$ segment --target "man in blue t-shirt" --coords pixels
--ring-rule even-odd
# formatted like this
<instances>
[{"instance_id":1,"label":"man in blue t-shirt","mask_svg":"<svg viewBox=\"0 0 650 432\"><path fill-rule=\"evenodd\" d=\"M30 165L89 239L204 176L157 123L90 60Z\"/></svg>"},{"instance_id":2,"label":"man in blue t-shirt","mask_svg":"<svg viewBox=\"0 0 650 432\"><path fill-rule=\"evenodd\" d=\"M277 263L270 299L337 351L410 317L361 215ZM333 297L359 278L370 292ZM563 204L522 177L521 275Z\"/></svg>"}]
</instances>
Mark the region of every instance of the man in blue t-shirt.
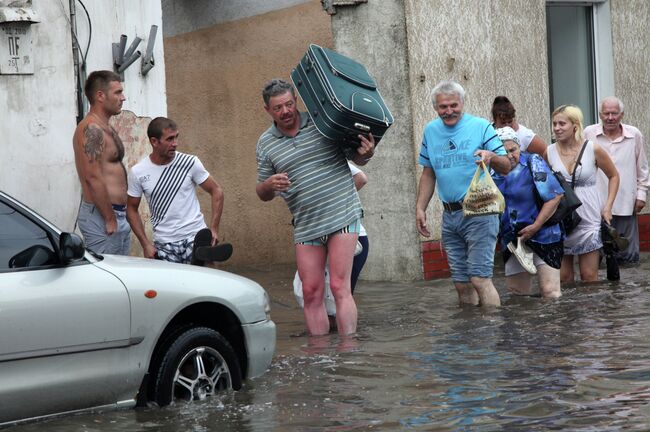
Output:
<instances>
[{"instance_id":1,"label":"man in blue t-shirt","mask_svg":"<svg viewBox=\"0 0 650 432\"><path fill-rule=\"evenodd\" d=\"M447 254L453 280L461 303L500 306L500 298L492 282L493 263L497 236L499 229L499 215L463 217L462 202L478 165L482 161L499 174L507 174L512 167L500 140L491 124L486 120L463 112L465 91L461 85L452 81L442 81L433 89L432 96L434 107L439 117L425 126L419 160L423 170L419 183L416 207L416 222L418 231L427 238L431 235L427 227L426 210L438 183L438 194L443 203L442 242Z\"/></svg>"}]
</instances>

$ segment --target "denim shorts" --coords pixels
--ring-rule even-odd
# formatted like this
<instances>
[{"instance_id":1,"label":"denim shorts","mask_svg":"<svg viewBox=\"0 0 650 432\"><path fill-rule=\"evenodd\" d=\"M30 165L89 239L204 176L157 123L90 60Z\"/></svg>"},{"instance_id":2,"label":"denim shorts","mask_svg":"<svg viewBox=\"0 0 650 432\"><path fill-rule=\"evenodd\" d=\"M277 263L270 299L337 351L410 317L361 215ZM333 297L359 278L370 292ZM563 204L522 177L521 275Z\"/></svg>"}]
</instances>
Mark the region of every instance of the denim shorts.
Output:
<instances>
[{"instance_id":1,"label":"denim shorts","mask_svg":"<svg viewBox=\"0 0 650 432\"><path fill-rule=\"evenodd\" d=\"M497 237L499 230L499 215L492 215L465 217L462 210L451 212L443 211L442 236L443 245L447 254L453 282L469 282L471 277L491 278L493 273L494 257Z\"/></svg>"},{"instance_id":2,"label":"denim shorts","mask_svg":"<svg viewBox=\"0 0 650 432\"><path fill-rule=\"evenodd\" d=\"M90 250L99 254L109 254L128 255L130 248L130 236L131 230L126 218L126 214L125 210L113 210L117 220L117 231L110 236L106 234L106 229L105 222L99 211L94 204L82 201L79 211L77 222L80 231L84 239L85 246Z\"/></svg>"}]
</instances>

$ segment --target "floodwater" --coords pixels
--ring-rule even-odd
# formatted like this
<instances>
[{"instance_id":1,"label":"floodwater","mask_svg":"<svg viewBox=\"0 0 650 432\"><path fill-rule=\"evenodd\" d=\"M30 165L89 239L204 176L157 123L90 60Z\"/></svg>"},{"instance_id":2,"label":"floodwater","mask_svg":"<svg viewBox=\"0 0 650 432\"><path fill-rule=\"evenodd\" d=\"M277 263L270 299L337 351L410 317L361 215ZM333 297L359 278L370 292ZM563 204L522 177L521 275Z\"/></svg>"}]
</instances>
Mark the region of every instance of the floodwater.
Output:
<instances>
[{"instance_id":1,"label":"floodwater","mask_svg":"<svg viewBox=\"0 0 650 432\"><path fill-rule=\"evenodd\" d=\"M504 304L500 309L459 308L451 282L381 283L360 281L356 296L359 309L359 337L347 340L334 335L311 339L304 334L302 314L294 301L290 287L294 270L287 268L270 271L250 269L241 272L268 288L273 302L272 316L278 327L278 349L269 371L263 376L247 382L242 390L199 403L71 416L11 428L17 431L291 431L413 430L418 431L536 431L559 430L582 431L650 431L650 291L647 276L650 269L650 256L644 256L640 268L622 269L622 280L617 283L604 282L564 287L562 298L552 302L530 297L509 297L503 290L503 274L494 277Z\"/></svg>"}]
</instances>

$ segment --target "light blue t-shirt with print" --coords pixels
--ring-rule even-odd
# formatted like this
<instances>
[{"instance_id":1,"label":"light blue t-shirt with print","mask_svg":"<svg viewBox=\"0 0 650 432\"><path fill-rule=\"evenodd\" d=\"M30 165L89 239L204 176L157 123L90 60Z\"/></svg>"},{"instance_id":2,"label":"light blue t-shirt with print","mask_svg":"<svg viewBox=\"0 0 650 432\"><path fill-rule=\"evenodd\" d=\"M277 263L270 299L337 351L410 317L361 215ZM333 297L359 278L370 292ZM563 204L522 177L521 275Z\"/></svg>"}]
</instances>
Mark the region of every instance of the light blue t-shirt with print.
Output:
<instances>
[{"instance_id":1,"label":"light blue t-shirt with print","mask_svg":"<svg viewBox=\"0 0 650 432\"><path fill-rule=\"evenodd\" d=\"M422 144L419 157L419 162L422 166L432 168L436 177L436 190L441 200L445 202L455 202L462 201L466 193L477 168L475 152L481 149L492 151L498 155L506 155L506 152L492 125L485 119L463 113L461 119L453 126L448 126L439 118L428 123L424 130Z\"/></svg>"}]
</instances>

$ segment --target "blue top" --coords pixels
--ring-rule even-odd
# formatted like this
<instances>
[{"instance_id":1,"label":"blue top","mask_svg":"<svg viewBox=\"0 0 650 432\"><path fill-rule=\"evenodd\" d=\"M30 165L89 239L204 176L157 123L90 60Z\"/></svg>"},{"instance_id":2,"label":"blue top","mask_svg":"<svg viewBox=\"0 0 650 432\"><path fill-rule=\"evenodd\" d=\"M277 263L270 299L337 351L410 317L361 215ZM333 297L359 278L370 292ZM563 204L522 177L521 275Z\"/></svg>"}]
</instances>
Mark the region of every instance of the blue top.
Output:
<instances>
[{"instance_id":1,"label":"blue top","mask_svg":"<svg viewBox=\"0 0 650 432\"><path fill-rule=\"evenodd\" d=\"M419 162L422 166L432 168L436 176L437 190L440 199L445 202L457 202L463 200L469 186L477 168L475 153L479 149L489 150L499 155L506 155L505 150L493 127L487 120L463 113L459 121L453 126L446 126L440 118L434 120L428 123L424 129L422 144L419 157Z\"/></svg>"},{"instance_id":2,"label":"blue top","mask_svg":"<svg viewBox=\"0 0 650 432\"><path fill-rule=\"evenodd\" d=\"M518 229L534 223L539 213L539 209L536 197L537 195L545 202L565 193L548 165L539 155L521 152L519 162L510 172L507 176L495 175L494 180L504 197L506 205L505 210L501 217L500 245L504 251L509 242L515 240ZM543 226L531 240L538 243L545 244L558 242L563 239L559 223L551 226ZM530 159L531 169L527 166ZM537 194L533 191L537 189Z\"/></svg>"}]
</instances>

